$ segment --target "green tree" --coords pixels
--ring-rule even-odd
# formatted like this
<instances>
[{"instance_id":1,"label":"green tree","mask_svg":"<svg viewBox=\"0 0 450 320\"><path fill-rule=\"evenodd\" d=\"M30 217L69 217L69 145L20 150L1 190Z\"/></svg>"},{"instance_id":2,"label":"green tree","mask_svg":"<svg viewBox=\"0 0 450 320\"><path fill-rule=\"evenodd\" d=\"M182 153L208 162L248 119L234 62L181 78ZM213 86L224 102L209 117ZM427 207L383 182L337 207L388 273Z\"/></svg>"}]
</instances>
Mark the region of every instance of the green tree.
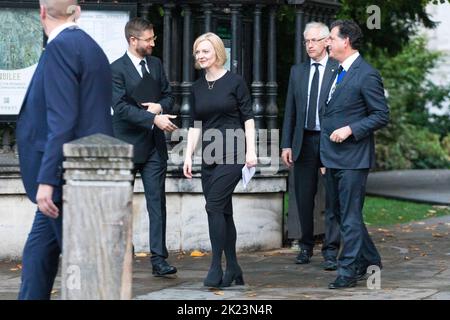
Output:
<instances>
[{"instance_id":1,"label":"green tree","mask_svg":"<svg viewBox=\"0 0 450 320\"><path fill-rule=\"evenodd\" d=\"M423 26L427 28L434 28L437 24L431 20L425 9L428 3L437 3L437 1L417 0L341 0L342 6L339 11L337 17L343 19L351 19L358 23L363 31L364 35L363 47L361 51L367 54L373 55L377 53L379 48L385 48L387 54L393 56L400 52L404 46L408 44L412 36L416 35L418 26ZM369 16L366 10L370 5L377 5L381 11L379 29L367 29L366 22Z\"/></svg>"},{"instance_id":2,"label":"green tree","mask_svg":"<svg viewBox=\"0 0 450 320\"><path fill-rule=\"evenodd\" d=\"M450 85L440 86L430 81L426 78L442 57L441 53L429 51L426 47L426 40L420 36L412 39L401 52L391 58L383 49L376 53L375 57L369 57L370 62L381 72L388 95L391 117L389 125L384 129L377 133L377 162L380 169L438 168L450 168L449 158L450 154L446 151L444 138L449 134L450 126L445 126L449 118L449 113L439 116L430 114L427 105L432 104L437 107L441 106L450 99Z\"/></svg>"}]
</instances>

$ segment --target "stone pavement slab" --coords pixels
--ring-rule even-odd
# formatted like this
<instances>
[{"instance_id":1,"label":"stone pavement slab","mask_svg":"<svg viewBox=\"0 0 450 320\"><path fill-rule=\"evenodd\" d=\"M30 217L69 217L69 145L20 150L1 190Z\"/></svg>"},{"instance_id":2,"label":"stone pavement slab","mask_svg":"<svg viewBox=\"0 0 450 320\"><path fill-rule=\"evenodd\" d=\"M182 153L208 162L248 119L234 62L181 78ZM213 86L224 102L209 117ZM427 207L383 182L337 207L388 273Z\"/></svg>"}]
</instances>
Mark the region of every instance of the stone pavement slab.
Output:
<instances>
[{"instance_id":1,"label":"stone pavement slab","mask_svg":"<svg viewBox=\"0 0 450 320\"><path fill-rule=\"evenodd\" d=\"M311 263L307 265L295 265L296 250L288 248L239 254L239 260L244 271L245 286L234 286L222 289L211 289L203 287L203 279L206 275L210 261L210 256L198 257L190 257L188 253L171 253L169 261L180 270L175 278L156 278L152 276L148 257L136 257L134 261L133 280L133 297L137 300L222 300L226 301L239 300L245 301L250 300L420 300L424 299L437 300L450 299L450 216L444 216L423 221L386 227L370 227L369 230L379 250L383 260L380 281L380 289L370 289L365 281L360 281L356 287L343 290L330 290L326 287L336 276L335 272L323 271L320 265L322 261L319 245L316 245ZM17 267L17 262L0 262L0 299L15 299L20 283L20 271ZM58 276L52 298L60 299L60 281Z\"/></svg>"}]
</instances>

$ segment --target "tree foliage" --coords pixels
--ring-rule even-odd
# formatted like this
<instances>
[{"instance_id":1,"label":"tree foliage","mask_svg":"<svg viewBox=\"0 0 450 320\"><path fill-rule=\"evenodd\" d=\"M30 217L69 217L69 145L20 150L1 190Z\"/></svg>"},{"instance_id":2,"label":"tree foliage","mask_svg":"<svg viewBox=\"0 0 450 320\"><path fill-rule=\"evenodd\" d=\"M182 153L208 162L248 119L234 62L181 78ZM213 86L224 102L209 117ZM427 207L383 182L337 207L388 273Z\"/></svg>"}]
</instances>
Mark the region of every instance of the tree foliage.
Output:
<instances>
[{"instance_id":1,"label":"tree foliage","mask_svg":"<svg viewBox=\"0 0 450 320\"><path fill-rule=\"evenodd\" d=\"M378 48L385 48L387 53L392 56L400 52L402 49L417 32L419 26L423 26L427 28L434 28L437 24L431 20L425 9L427 4L433 1L415 0L341 0L342 6L338 13L338 18L347 19L351 19L358 23L363 31L364 37L362 52L368 54L373 55ZM380 29L368 29L366 24L369 16L367 8L373 5L377 5L380 9Z\"/></svg>"},{"instance_id":2,"label":"tree foliage","mask_svg":"<svg viewBox=\"0 0 450 320\"><path fill-rule=\"evenodd\" d=\"M435 107L442 108L450 98L450 85L440 86L430 81L427 77L440 60L442 54L429 51L426 46L426 40L420 37L412 39L399 54L391 57L381 49L374 57L369 57L371 63L381 72L388 95L388 99L391 112L391 119L389 125L377 134L378 168L384 169L433 168L450 168L450 154L444 145L450 131L449 113L445 113L441 116L431 115L427 106L431 104Z\"/></svg>"}]
</instances>

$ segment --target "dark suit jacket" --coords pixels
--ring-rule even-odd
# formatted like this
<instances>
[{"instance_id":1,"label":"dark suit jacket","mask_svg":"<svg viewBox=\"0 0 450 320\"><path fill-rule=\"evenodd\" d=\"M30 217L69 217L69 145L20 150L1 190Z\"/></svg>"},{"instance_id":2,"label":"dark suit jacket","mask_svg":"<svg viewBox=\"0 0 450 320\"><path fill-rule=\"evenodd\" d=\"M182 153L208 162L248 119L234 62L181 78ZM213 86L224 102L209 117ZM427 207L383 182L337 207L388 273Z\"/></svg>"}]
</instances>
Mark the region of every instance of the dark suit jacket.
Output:
<instances>
[{"instance_id":1,"label":"dark suit jacket","mask_svg":"<svg viewBox=\"0 0 450 320\"><path fill-rule=\"evenodd\" d=\"M167 149L164 132L153 125L155 115L143 109L137 105L136 101L132 98L134 90L142 80L130 58L126 54L111 64L111 68L113 81L113 107L114 111L113 120L114 135L120 139L134 145L134 163L145 163L154 147L156 147L160 155L163 159L167 159ZM146 58L151 77L156 81L160 82L161 93L159 101L148 101L161 104L164 113L170 113L174 102L170 86L165 75L161 60L152 56L147 56Z\"/></svg>"},{"instance_id":2,"label":"dark suit jacket","mask_svg":"<svg viewBox=\"0 0 450 320\"><path fill-rule=\"evenodd\" d=\"M309 58L306 62L292 66L291 69L287 95L286 99L281 148L292 148L293 156L295 162L300 156L303 140L304 127L306 120L308 97L308 91L310 72L311 66ZM322 81L319 98L319 118L323 110L323 106L326 100L329 90L330 81L334 73L338 66L338 63L329 57L325 70Z\"/></svg>"},{"instance_id":3,"label":"dark suit jacket","mask_svg":"<svg viewBox=\"0 0 450 320\"><path fill-rule=\"evenodd\" d=\"M322 126L320 147L321 161L327 168L344 169L365 169L373 167L375 162L374 137L373 132L387 124L389 119L389 111L385 97L382 80L379 72L366 62L360 55L350 67L342 81L336 89L330 101L325 106L322 118ZM349 124L353 134L342 143L331 142L329 137L333 131Z\"/></svg>"},{"instance_id":4,"label":"dark suit jacket","mask_svg":"<svg viewBox=\"0 0 450 320\"><path fill-rule=\"evenodd\" d=\"M31 201L35 202L38 184L47 184L55 186L53 200L57 202L61 202L63 177L62 179L63 144L82 137L97 133L112 135L111 103L112 99L111 74L107 58L102 50L90 36L80 29L69 28L64 30L46 46L29 86L17 122L16 136L19 154L21 174L27 194Z\"/></svg>"}]
</instances>

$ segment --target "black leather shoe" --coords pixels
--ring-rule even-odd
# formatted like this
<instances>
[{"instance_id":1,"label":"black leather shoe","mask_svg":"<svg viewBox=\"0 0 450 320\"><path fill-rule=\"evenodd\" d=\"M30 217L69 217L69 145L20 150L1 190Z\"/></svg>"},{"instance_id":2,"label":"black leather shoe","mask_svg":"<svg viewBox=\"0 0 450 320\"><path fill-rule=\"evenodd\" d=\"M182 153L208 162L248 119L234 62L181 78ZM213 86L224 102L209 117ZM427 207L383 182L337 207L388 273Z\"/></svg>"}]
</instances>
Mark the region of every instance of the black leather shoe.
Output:
<instances>
[{"instance_id":1,"label":"black leather shoe","mask_svg":"<svg viewBox=\"0 0 450 320\"><path fill-rule=\"evenodd\" d=\"M245 285L243 278L243 273L240 267L239 266L235 268L227 268L223 277L221 287L230 287L233 281L234 281L235 285Z\"/></svg>"},{"instance_id":2,"label":"black leather shoe","mask_svg":"<svg viewBox=\"0 0 450 320\"><path fill-rule=\"evenodd\" d=\"M375 265L379 267L381 271L382 267L382 266L381 262L380 262L372 264L363 266L357 266L356 268L356 272L355 279L358 281L367 280L370 275L371 274L367 273L368 269L371 265Z\"/></svg>"},{"instance_id":3,"label":"black leather shoe","mask_svg":"<svg viewBox=\"0 0 450 320\"><path fill-rule=\"evenodd\" d=\"M354 278L342 276L338 276L335 280L335 281L330 283L328 287L330 289L340 289L354 287L356 284L356 279Z\"/></svg>"},{"instance_id":4,"label":"black leather shoe","mask_svg":"<svg viewBox=\"0 0 450 320\"><path fill-rule=\"evenodd\" d=\"M222 286L222 282L223 272L221 267L214 266L216 267L210 267L210 268L206 277L204 280L204 286L214 288L219 288Z\"/></svg>"},{"instance_id":5,"label":"black leather shoe","mask_svg":"<svg viewBox=\"0 0 450 320\"><path fill-rule=\"evenodd\" d=\"M296 258L296 264L308 264L310 261L312 254L312 252L308 251L309 250L302 249Z\"/></svg>"},{"instance_id":6,"label":"black leather shoe","mask_svg":"<svg viewBox=\"0 0 450 320\"><path fill-rule=\"evenodd\" d=\"M337 270L337 262L335 260L329 259L327 259L323 261L322 266L325 271L333 271Z\"/></svg>"},{"instance_id":7,"label":"black leather shoe","mask_svg":"<svg viewBox=\"0 0 450 320\"><path fill-rule=\"evenodd\" d=\"M153 275L157 277L162 277L168 275L175 274L177 271L176 267L170 265L165 261L158 264L153 265L152 272Z\"/></svg>"},{"instance_id":8,"label":"black leather shoe","mask_svg":"<svg viewBox=\"0 0 450 320\"><path fill-rule=\"evenodd\" d=\"M368 277L369 276L367 272L367 268L365 267L358 267L357 266L356 271L355 279L358 281L366 280Z\"/></svg>"}]
</instances>

